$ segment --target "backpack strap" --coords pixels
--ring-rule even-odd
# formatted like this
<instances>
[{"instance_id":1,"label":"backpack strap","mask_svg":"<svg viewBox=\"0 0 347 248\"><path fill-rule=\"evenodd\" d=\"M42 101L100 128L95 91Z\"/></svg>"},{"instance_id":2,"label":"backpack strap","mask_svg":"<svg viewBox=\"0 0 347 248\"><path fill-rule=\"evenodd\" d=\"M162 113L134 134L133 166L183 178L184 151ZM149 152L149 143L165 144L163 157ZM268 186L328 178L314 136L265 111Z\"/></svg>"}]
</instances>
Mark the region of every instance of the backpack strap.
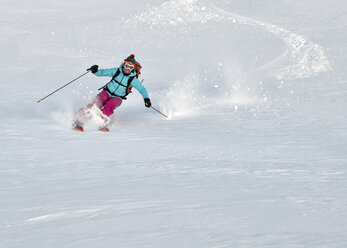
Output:
<instances>
[{"instance_id":1,"label":"backpack strap","mask_svg":"<svg viewBox=\"0 0 347 248\"><path fill-rule=\"evenodd\" d=\"M132 87L130 85L133 80L136 76L131 76L133 77L129 77L127 84L126 93L125 98L130 92L131 94Z\"/></svg>"},{"instance_id":2,"label":"backpack strap","mask_svg":"<svg viewBox=\"0 0 347 248\"><path fill-rule=\"evenodd\" d=\"M112 78L111 81L113 81L120 73L120 68L118 68L116 72Z\"/></svg>"},{"instance_id":3,"label":"backpack strap","mask_svg":"<svg viewBox=\"0 0 347 248\"><path fill-rule=\"evenodd\" d=\"M116 72L113 76L111 80L110 81L110 82L114 80L120 73L120 69L118 68ZM105 85L98 89L99 90L107 88L107 84L105 84ZM110 93L112 94L111 91Z\"/></svg>"},{"instance_id":4,"label":"backpack strap","mask_svg":"<svg viewBox=\"0 0 347 248\"><path fill-rule=\"evenodd\" d=\"M131 83L136 76L131 76L133 77L129 77L127 85L128 89L129 88Z\"/></svg>"}]
</instances>

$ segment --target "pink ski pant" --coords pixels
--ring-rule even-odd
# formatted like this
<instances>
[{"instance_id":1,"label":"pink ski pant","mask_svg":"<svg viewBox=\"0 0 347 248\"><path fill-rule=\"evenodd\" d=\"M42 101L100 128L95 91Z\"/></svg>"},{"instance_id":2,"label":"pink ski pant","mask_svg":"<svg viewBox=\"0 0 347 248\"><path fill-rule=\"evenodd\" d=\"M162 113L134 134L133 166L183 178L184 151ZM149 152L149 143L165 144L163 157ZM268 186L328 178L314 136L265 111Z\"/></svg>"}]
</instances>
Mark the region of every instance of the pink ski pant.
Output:
<instances>
[{"instance_id":1,"label":"pink ski pant","mask_svg":"<svg viewBox=\"0 0 347 248\"><path fill-rule=\"evenodd\" d=\"M92 107L95 104L102 112L104 114L107 116L109 116L113 114L115 108L119 107L121 105L122 101L122 99L118 97L110 97L108 93L104 90L98 94L92 104L88 105L88 107Z\"/></svg>"}]
</instances>

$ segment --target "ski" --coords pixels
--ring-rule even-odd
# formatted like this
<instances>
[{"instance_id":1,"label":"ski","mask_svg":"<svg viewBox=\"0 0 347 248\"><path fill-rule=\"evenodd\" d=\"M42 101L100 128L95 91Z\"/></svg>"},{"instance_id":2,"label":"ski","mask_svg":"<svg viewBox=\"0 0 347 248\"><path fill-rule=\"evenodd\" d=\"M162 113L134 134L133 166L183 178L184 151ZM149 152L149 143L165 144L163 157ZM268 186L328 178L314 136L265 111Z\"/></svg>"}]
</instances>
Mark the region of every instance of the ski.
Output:
<instances>
[{"instance_id":1,"label":"ski","mask_svg":"<svg viewBox=\"0 0 347 248\"><path fill-rule=\"evenodd\" d=\"M73 127L73 130L83 132L84 130L82 126L77 126Z\"/></svg>"},{"instance_id":2,"label":"ski","mask_svg":"<svg viewBox=\"0 0 347 248\"><path fill-rule=\"evenodd\" d=\"M80 121L74 120L72 125L73 129L73 130L83 132L84 130L82 124L83 123L78 122Z\"/></svg>"}]
</instances>

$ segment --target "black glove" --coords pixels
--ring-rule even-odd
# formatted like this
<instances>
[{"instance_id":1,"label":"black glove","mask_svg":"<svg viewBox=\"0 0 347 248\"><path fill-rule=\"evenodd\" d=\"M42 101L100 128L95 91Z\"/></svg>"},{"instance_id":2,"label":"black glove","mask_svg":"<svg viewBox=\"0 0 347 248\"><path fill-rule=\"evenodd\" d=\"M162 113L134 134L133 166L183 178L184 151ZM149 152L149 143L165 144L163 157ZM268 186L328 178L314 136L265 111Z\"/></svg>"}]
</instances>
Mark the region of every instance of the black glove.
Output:
<instances>
[{"instance_id":1,"label":"black glove","mask_svg":"<svg viewBox=\"0 0 347 248\"><path fill-rule=\"evenodd\" d=\"M144 99L145 105L148 109L149 108L151 107L151 102L149 98L146 98Z\"/></svg>"},{"instance_id":2,"label":"black glove","mask_svg":"<svg viewBox=\"0 0 347 248\"><path fill-rule=\"evenodd\" d=\"M92 66L88 69L87 70L87 71L91 71L92 73L96 73L98 70L98 65L94 65Z\"/></svg>"}]
</instances>

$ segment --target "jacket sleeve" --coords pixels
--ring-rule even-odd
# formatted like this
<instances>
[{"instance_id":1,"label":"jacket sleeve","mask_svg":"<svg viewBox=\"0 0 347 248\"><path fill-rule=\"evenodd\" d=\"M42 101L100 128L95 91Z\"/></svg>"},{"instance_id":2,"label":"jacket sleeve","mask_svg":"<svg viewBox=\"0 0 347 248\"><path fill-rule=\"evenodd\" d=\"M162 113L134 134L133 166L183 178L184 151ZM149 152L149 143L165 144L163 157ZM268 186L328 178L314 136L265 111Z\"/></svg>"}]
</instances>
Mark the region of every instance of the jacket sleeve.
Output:
<instances>
[{"instance_id":1,"label":"jacket sleeve","mask_svg":"<svg viewBox=\"0 0 347 248\"><path fill-rule=\"evenodd\" d=\"M146 89L143 85L144 84L141 84L139 80L135 77L131 83L130 86L134 87L136 89L140 92L144 99L147 98L149 98L148 93Z\"/></svg>"},{"instance_id":2,"label":"jacket sleeve","mask_svg":"<svg viewBox=\"0 0 347 248\"><path fill-rule=\"evenodd\" d=\"M113 68L109 69L100 69L95 73L93 74L100 77L105 76L113 77L116 72L118 68Z\"/></svg>"}]
</instances>

